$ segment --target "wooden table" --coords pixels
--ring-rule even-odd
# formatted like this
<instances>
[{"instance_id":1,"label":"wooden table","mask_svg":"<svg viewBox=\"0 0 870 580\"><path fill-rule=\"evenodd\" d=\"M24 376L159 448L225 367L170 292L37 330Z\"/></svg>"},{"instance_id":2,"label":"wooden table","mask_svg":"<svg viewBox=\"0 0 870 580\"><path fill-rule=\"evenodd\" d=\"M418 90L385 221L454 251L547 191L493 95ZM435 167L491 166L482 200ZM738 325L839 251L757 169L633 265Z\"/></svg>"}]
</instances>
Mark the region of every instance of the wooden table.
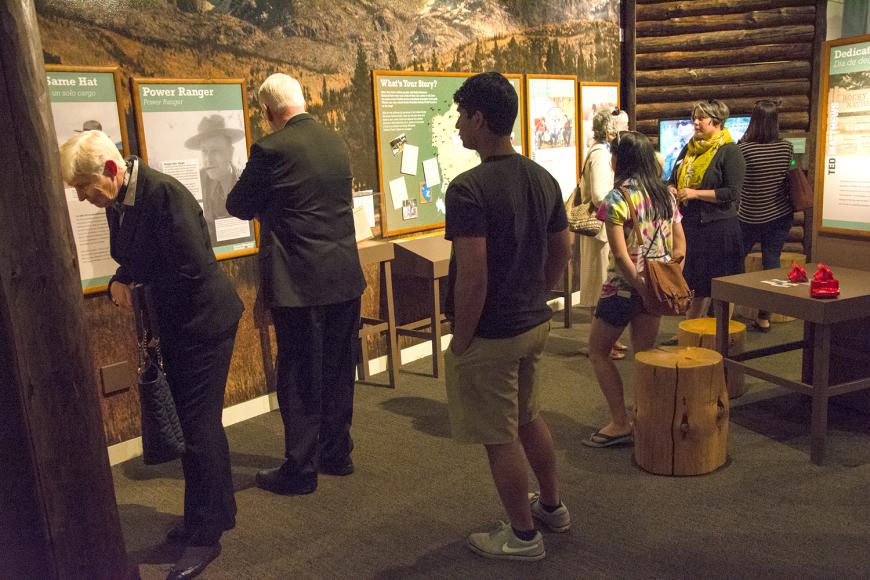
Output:
<instances>
[{"instance_id":1,"label":"wooden table","mask_svg":"<svg viewBox=\"0 0 870 580\"><path fill-rule=\"evenodd\" d=\"M384 287L386 307L386 319L361 317L361 327L359 333L361 352L358 373L362 381L370 378L368 353L365 338L372 335L387 334L387 366L390 387L397 388L399 379L400 353L398 348L392 279L392 262L395 257L395 247L392 242L376 240L364 240L357 244L361 266L366 266L379 263L381 278L384 282Z\"/></svg>"},{"instance_id":2,"label":"wooden table","mask_svg":"<svg viewBox=\"0 0 870 580\"><path fill-rule=\"evenodd\" d=\"M870 378L863 378L834 385L830 384L830 370L832 325L870 317L870 272L831 266L840 284L840 297L833 299L815 299L810 297L808 284L784 288L762 283L765 279L787 279L788 269L768 270L718 278L712 280L712 295L717 321L716 349L724 356L726 366L808 395L812 397L811 436L810 456L813 463L821 464L824 460L828 412L828 399L832 396L870 388ZM728 352L728 306L730 302L787 315L804 321L804 340L754 350L731 356ZM802 381L790 380L749 366L742 361L799 349L803 349Z\"/></svg>"},{"instance_id":3,"label":"wooden table","mask_svg":"<svg viewBox=\"0 0 870 580\"><path fill-rule=\"evenodd\" d=\"M399 335L430 340L432 345L432 362L433 376L437 378L444 367L444 355L441 347L442 325L446 320L442 313L439 283L441 279L447 277L452 248L452 244L441 235L399 241L395 244L396 252L395 264L397 276L408 277L417 277L425 279L431 291L428 316L420 320L401 325L396 329Z\"/></svg>"}]
</instances>

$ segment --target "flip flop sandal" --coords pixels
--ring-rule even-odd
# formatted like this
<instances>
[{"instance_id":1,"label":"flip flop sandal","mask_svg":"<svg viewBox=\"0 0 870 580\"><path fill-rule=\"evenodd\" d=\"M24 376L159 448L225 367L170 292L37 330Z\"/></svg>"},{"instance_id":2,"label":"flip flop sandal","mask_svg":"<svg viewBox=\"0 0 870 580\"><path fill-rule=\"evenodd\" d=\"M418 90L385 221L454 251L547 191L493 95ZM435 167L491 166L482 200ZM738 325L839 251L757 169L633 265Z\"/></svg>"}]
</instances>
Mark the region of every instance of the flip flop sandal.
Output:
<instances>
[{"instance_id":1,"label":"flip flop sandal","mask_svg":"<svg viewBox=\"0 0 870 580\"><path fill-rule=\"evenodd\" d=\"M629 347L627 345L619 343L617 343L613 346L613 350L622 351L627 351Z\"/></svg>"},{"instance_id":2,"label":"flip flop sandal","mask_svg":"<svg viewBox=\"0 0 870 580\"><path fill-rule=\"evenodd\" d=\"M602 448L621 445L625 445L633 443L633 433L628 433L617 435L605 435L598 430L587 439L582 440L582 444L589 447L598 448Z\"/></svg>"},{"instance_id":3,"label":"flip flop sandal","mask_svg":"<svg viewBox=\"0 0 870 580\"><path fill-rule=\"evenodd\" d=\"M615 361L620 360L622 360L626 358L626 354L625 353L615 349L612 349L610 355L610 359Z\"/></svg>"}]
</instances>

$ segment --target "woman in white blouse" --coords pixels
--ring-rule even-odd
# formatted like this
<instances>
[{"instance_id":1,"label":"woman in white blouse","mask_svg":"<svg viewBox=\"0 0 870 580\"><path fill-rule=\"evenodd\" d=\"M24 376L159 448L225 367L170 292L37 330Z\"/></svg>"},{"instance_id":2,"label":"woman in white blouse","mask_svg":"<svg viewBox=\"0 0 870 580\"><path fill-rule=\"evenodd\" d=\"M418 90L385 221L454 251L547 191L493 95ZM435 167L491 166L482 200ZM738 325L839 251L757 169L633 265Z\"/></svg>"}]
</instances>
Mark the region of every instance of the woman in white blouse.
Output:
<instances>
[{"instance_id":1,"label":"woman in white blouse","mask_svg":"<svg viewBox=\"0 0 870 580\"><path fill-rule=\"evenodd\" d=\"M624 111L612 110L605 110L597 113L593 118L592 124L594 143L587 152L581 176L581 203L591 202L597 208L614 186L614 171L611 164L611 155L608 143L615 138L618 132L628 128L628 117ZM594 237L580 235L580 306L590 308L590 314L594 310L601 292L601 288L607 277L610 249L603 226L598 235ZM625 358L626 346L617 340L610 357L617 360Z\"/></svg>"}]
</instances>

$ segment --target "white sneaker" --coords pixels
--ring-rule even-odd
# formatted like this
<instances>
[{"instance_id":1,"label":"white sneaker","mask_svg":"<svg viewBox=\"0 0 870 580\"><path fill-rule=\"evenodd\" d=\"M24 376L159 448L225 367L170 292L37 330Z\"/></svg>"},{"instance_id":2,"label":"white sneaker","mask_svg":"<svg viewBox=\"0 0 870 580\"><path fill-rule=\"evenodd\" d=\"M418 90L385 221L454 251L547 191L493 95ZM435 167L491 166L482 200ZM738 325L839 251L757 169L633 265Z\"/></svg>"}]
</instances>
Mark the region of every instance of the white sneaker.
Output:
<instances>
[{"instance_id":1,"label":"white sneaker","mask_svg":"<svg viewBox=\"0 0 870 580\"><path fill-rule=\"evenodd\" d=\"M543 559L546 554L541 533L537 530L533 539L528 541L522 540L515 535L510 524L500 521L497 528L490 532L471 533L468 537L468 545L472 551L484 557L498 559L525 561L537 561Z\"/></svg>"},{"instance_id":2,"label":"white sneaker","mask_svg":"<svg viewBox=\"0 0 870 580\"><path fill-rule=\"evenodd\" d=\"M571 526L571 519L567 508L562 502L555 511L551 512L546 511L541 504L539 493L529 493L529 497L532 516L547 527L550 531L561 533L568 532Z\"/></svg>"}]
</instances>

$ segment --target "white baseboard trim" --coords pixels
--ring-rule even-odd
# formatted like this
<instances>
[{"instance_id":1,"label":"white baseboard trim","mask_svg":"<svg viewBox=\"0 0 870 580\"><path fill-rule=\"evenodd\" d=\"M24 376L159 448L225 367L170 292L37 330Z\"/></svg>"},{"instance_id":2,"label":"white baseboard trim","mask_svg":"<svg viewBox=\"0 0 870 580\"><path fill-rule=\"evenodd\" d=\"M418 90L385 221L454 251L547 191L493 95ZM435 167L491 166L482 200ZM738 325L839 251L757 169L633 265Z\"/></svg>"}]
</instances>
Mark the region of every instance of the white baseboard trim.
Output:
<instances>
[{"instance_id":1,"label":"white baseboard trim","mask_svg":"<svg viewBox=\"0 0 870 580\"><path fill-rule=\"evenodd\" d=\"M223 409L222 423L226 427L278 409L277 396L274 392ZM113 466L142 455L142 442L141 437L137 437L107 447L110 464ZM431 342L427 341L401 349L401 364L407 364L432 355ZM371 375L387 371L387 356L383 355L369 361L369 371ZM564 298L556 298L548 301L548 305L556 311L564 310ZM449 347L452 334L442 336L441 346L443 351ZM575 305L579 303L580 297L580 291L572 292L571 302Z\"/></svg>"}]
</instances>

